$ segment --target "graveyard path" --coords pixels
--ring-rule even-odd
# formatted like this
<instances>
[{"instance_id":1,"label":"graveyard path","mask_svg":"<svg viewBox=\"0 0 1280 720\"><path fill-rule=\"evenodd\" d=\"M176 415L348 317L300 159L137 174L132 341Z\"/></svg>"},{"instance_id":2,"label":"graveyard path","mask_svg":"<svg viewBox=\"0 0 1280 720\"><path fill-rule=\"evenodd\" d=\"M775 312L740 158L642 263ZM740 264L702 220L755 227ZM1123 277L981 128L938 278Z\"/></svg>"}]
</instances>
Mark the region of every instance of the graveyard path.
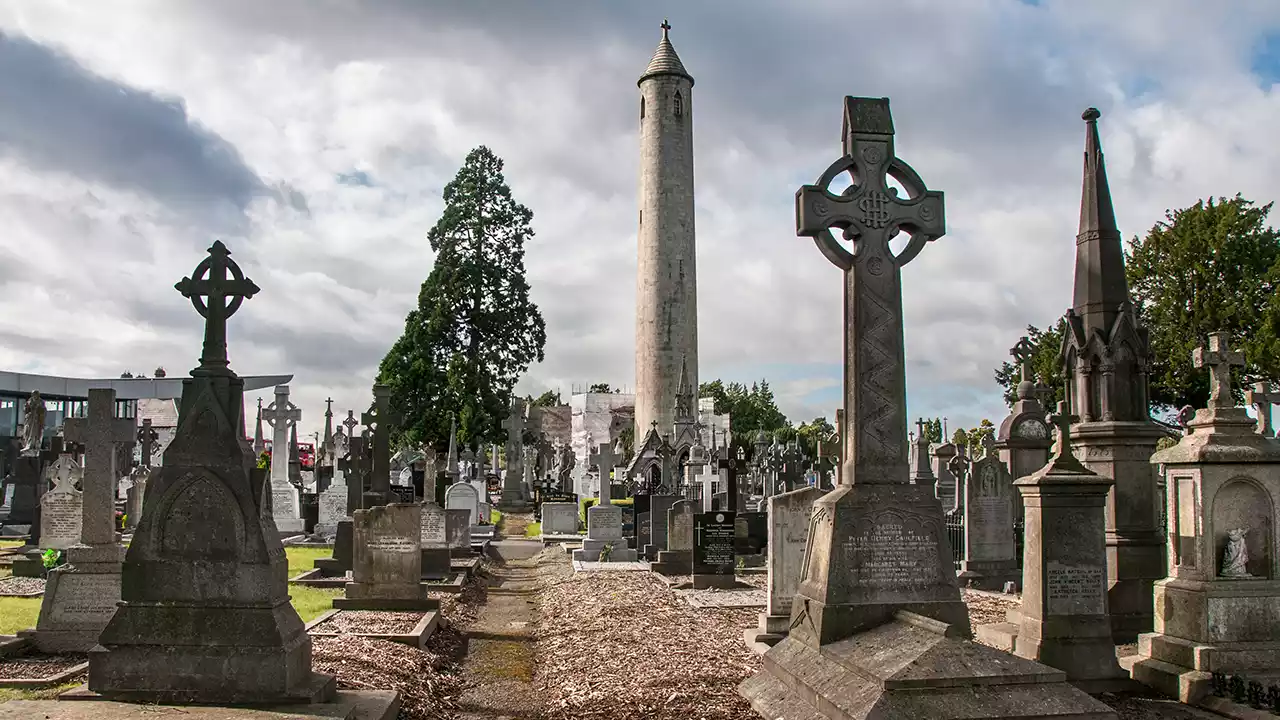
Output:
<instances>
[{"instance_id":1,"label":"graveyard path","mask_svg":"<svg viewBox=\"0 0 1280 720\"><path fill-rule=\"evenodd\" d=\"M543 716L545 710L532 683L535 670L535 643L533 630L536 623L535 595L537 588L538 565L532 557L542 550L542 542L522 539L491 543L487 597L476 620L466 628L466 653L460 666L467 686L460 700L460 720L532 720Z\"/></svg>"}]
</instances>

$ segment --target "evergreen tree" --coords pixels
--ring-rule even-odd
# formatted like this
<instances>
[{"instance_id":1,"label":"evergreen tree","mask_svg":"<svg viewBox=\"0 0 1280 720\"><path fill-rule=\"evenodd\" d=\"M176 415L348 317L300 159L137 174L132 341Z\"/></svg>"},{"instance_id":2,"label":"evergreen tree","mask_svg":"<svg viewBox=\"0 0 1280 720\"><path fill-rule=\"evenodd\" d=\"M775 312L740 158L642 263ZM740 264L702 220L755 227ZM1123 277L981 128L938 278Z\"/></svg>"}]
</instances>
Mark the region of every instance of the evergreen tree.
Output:
<instances>
[{"instance_id":1,"label":"evergreen tree","mask_svg":"<svg viewBox=\"0 0 1280 720\"><path fill-rule=\"evenodd\" d=\"M1026 336L1033 347L1031 360L1032 380L1041 384L1054 392L1053 398L1039 398L1045 402L1048 409L1055 408L1058 401L1065 398L1065 381L1060 355L1067 327L1064 313L1052 327L1042 330L1032 325L1027 326ZM1011 360L1003 363L994 373L996 382L1002 387L1005 403L1011 407L1016 400L1016 389L1021 380L1021 365Z\"/></svg>"},{"instance_id":2,"label":"evergreen tree","mask_svg":"<svg viewBox=\"0 0 1280 720\"><path fill-rule=\"evenodd\" d=\"M533 361L541 361L546 338L545 323L537 306L530 300L524 265L525 242L532 237L532 211L514 200L502 174L503 161L482 145L469 153L457 175L444 189L444 212L426 236L437 256L431 271L421 287L417 306L406 318L404 332L381 362L377 381L393 388L392 403L405 419L397 440L402 444L433 443L437 448L447 446L451 415L456 411L460 442L473 448L487 442L501 442L505 436L501 423L507 414L513 386Z\"/></svg>"}]
</instances>

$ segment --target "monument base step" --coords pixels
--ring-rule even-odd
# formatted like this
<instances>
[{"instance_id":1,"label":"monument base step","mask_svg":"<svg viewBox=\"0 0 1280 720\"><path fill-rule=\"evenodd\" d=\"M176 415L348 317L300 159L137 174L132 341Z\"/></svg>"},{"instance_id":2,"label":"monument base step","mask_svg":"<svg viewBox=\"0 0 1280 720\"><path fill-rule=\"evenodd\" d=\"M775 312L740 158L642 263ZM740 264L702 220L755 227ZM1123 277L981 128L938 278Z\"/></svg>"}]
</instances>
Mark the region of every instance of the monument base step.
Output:
<instances>
[{"instance_id":1,"label":"monument base step","mask_svg":"<svg viewBox=\"0 0 1280 720\"><path fill-rule=\"evenodd\" d=\"M733 574L695 574L692 575L692 588L696 590L709 589L730 589L738 586L736 578Z\"/></svg>"},{"instance_id":2,"label":"monument base step","mask_svg":"<svg viewBox=\"0 0 1280 720\"><path fill-rule=\"evenodd\" d=\"M333 608L341 610L371 610L394 611L426 611L439 609L439 601L425 596L426 589L424 587L423 596L416 598L363 598L335 597L332 602Z\"/></svg>"},{"instance_id":3,"label":"monument base step","mask_svg":"<svg viewBox=\"0 0 1280 720\"><path fill-rule=\"evenodd\" d=\"M1008 622L977 626L975 633L977 641L985 645L1010 653L1014 651L1019 630L1018 626Z\"/></svg>"},{"instance_id":4,"label":"monument base step","mask_svg":"<svg viewBox=\"0 0 1280 720\"><path fill-rule=\"evenodd\" d=\"M329 632L324 630L323 625L341 614L343 610L335 609L322 614L306 625L307 632L312 637L338 637L342 635L352 635L369 638L386 640L418 648L425 648L428 639L441 624L441 617L438 611L426 611L420 621L410 631L401 633L343 632Z\"/></svg>"},{"instance_id":5,"label":"monument base step","mask_svg":"<svg viewBox=\"0 0 1280 720\"><path fill-rule=\"evenodd\" d=\"M93 656L104 656L111 652L100 648L91 653L89 683L60 694L58 700L110 700L124 704L138 703L153 707L158 704L219 706L224 703L256 707L269 706L315 706L332 702L337 694L336 676L311 671L309 678L299 681L296 686L287 690L282 697L267 699L253 693L231 693L223 678L217 678L221 683L219 687L171 689L132 689L116 688L106 692L92 690L88 685L103 682L94 676L107 672ZM102 715L94 715L95 720L105 720ZM0 720L8 720L1 714ZM100 707L94 702L93 707Z\"/></svg>"},{"instance_id":6,"label":"monument base step","mask_svg":"<svg viewBox=\"0 0 1280 720\"><path fill-rule=\"evenodd\" d=\"M622 539L614 539L602 540L589 538L583 540L582 549L573 551L572 557L575 561L584 562L601 562L601 556L607 546L611 546L607 562L636 562L638 558L638 553L624 544Z\"/></svg>"},{"instance_id":7,"label":"monument base step","mask_svg":"<svg viewBox=\"0 0 1280 720\"><path fill-rule=\"evenodd\" d=\"M744 641L748 649L758 655L763 655L772 647L782 641L787 636L763 631L758 628L746 628L743 633Z\"/></svg>"},{"instance_id":8,"label":"monument base step","mask_svg":"<svg viewBox=\"0 0 1280 720\"><path fill-rule=\"evenodd\" d=\"M11 572L14 577L21 577L36 578L44 576L45 570L41 556L38 550L26 551L19 556L14 557L11 567Z\"/></svg>"},{"instance_id":9,"label":"monument base step","mask_svg":"<svg viewBox=\"0 0 1280 720\"><path fill-rule=\"evenodd\" d=\"M398 692L385 690L339 691L330 702L304 705L295 704L258 707L191 706L140 704L106 700L82 686L64 693L56 700L25 701L17 700L0 704L0 720L22 720L30 718L43 718L47 720L153 720L158 715L178 714L185 720L277 720L283 716L296 720L395 720L402 703ZM88 700L93 702L65 702L69 700Z\"/></svg>"},{"instance_id":10,"label":"monument base step","mask_svg":"<svg viewBox=\"0 0 1280 720\"><path fill-rule=\"evenodd\" d=\"M965 640L951 625L900 610L886 623L815 650L790 636L764 654L762 670L740 683L739 692L763 718L792 720L854 720L869 717L906 717L952 720L979 718L1053 718L1057 720L1115 720L1117 716L1111 708L1066 682L1063 672Z\"/></svg>"}]
</instances>

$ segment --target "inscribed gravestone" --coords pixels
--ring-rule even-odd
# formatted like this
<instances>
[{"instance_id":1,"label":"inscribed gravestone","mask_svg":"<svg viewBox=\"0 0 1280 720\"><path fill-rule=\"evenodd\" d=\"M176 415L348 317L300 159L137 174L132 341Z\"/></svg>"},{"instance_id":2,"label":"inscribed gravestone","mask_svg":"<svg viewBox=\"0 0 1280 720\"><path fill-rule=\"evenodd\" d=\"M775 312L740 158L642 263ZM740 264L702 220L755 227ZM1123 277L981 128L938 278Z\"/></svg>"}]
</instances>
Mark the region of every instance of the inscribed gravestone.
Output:
<instances>
[{"instance_id":1,"label":"inscribed gravestone","mask_svg":"<svg viewBox=\"0 0 1280 720\"><path fill-rule=\"evenodd\" d=\"M735 513L725 512L698 513L694 517L693 577L693 585L695 589L732 587L735 582L735 567L736 563L735 544L736 540Z\"/></svg>"},{"instance_id":2,"label":"inscribed gravestone","mask_svg":"<svg viewBox=\"0 0 1280 720\"><path fill-rule=\"evenodd\" d=\"M335 463L331 480L318 499L318 513L315 533L328 538L336 537L338 522L350 519L347 509L349 498L349 489L347 485L347 477L342 464Z\"/></svg>"},{"instance_id":3,"label":"inscribed gravestone","mask_svg":"<svg viewBox=\"0 0 1280 720\"><path fill-rule=\"evenodd\" d=\"M651 539L648 547L643 548L645 556L649 558L655 558L658 552L667 548L668 522L668 515L672 504L676 501L676 497L671 495L655 495L650 497L650 513Z\"/></svg>"},{"instance_id":4,"label":"inscribed gravestone","mask_svg":"<svg viewBox=\"0 0 1280 720\"><path fill-rule=\"evenodd\" d=\"M810 519L814 501L824 494L815 488L806 488L773 496L768 499L768 547L767 606L760 618L760 631L769 636L766 641L779 639L788 632L793 598L800 584Z\"/></svg>"},{"instance_id":5,"label":"inscribed gravestone","mask_svg":"<svg viewBox=\"0 0 1280 720\"><path fill-rule=\"evenodd\" d=\"M1016 561L1013 528L1014 502L1012 481L1003 463L996 455L992 438L988 435L982 440L986 450L983 458L974 462L971 472L965 477L962 487L964 507L964 543L960 579L971 586L988 589L996 589L1020 576Z\"/></svg>"},{"instance_id":6,"label":"inscribed gravestone","mask_svg":"<svg viewBox=\"0 0 1280 720\"><path fill-rule=\"evenodd\" d=\"M578 507L577 503L559 502L545 502L541 504L542 516L542 535L576 534L578 530Z\"/></svg>"},{"instance_id":7,"label":"inscribed gravestone","mask_svg":"<svg viewBox=\"0 0 1280 720\"><path fill-rule=\"evenodd\" d=\"M421 581L421 518L419 505L392 503L353 513L354 545L352 580L345 585L345 597L334 599L333 606L340 609L401 610L434 609L439 603L429 598Z\"/></svg>"},{"instance_id":8,"label":"inscribed gravestone","mask_svg":"<svg viewBox=\"0 0 1280 720\"><path fill-rule=\"evenodd\" d=\"M61 454L45 474L51 488L40 498L41 516L41 531L38 546L43 549L65 549L80 543L83 513L83 494L74 486L83 479L83 469L71 454Z\"/></svg>"},{"instance_id":9,"label":"inscribed gravestone","mask_svg":"<svg viewBox=\"0 0 1280 720\"><path fill-rule=\"evenodd\" d=\"M422 503L421 508L421 520L420 533L422 564L421 572L423 578L437 578L446 576L451 572L450 549L447 524L447 511L432 503Z\"/></svg>"},{"instance_id":10,"label":"inscribed gravestone","mask_svg":"<svg viewBox=\"0 0 1280 720\"><path fill-rule=\"evenodd\" d=\"M451 484L445 491L445 509L463 509L468 511L468 516L472 525L478 524L479 512L479 494L475 487L466 482Z\"/></svg>"},{"instance_id":11,"label":"inscribed gravestone","mask_svg":"<svg viewBox=\"0 0 1280 720\"><path fill-rule=\"evenodd\" d=\"M446 509L446 531L448 539L448 545L452 555L456 557L469 555L471 551L471 522L470 511L466 509Z\"/></svg>"}]
</instances>

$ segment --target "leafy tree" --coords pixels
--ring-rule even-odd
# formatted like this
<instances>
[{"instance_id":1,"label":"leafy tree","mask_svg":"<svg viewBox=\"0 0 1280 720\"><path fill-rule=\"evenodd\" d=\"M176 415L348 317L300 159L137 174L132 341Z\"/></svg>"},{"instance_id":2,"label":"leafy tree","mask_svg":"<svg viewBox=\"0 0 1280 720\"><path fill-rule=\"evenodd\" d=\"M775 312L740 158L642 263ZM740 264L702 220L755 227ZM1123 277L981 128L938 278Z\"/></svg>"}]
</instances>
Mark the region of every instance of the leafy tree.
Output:
<instances>
[{"instance_id":1,"label":"leafy tree","mask_svg":"<svg viewBox=\"0 0 1280 720\"><path fill-rule=\"evenodd\" d=\"M1065 313L1052 327L1042 330L1032 325L1027 326L1026 336L1033 347L1031 362L1033 381L1038 382L1055 393L1052 398L1040 398L1047 403L1046 408L1055 408L1058 401L1065 399L1065 379L1059 357L1067 328ZM995 380L1004 389L1004 401L1011 407L1016 401L1016 389L1021 380L1021 364L1011 361L1005 361L995 372Z\"/></svg>"},{"instance_id":2,"label":"leafy tree","mask_svg":"<svg viewBox=\"0 0 1280 720\"><path fill-rule=\"evenodd\" d=\"M819 417L807 423L801 423L795 432L800 445L807 457L813 458L817 457L817 446L820 441L823 445L824 452L830 453L833 449L831 445L831 435L836 432L836 428L824 417Z\"/></svg>"},{"instance_id":3,"label":"leafy tree","mask_svg":"<svg viewBox=\"0 0 1280 720\"><path fill-rule=\"evenodd\" d=\"M942 422L940 418L924 419L923 433L926 440L930 443L942 443ZM916 427L912 425L912 433Z\"/></svg>"},{"instance_id":4,"label":"leafy tree","mask_svg":"<svg viewBox=\"0 0 1280 720\"><path fill-rule=\"evenodd\" d=\"M548 390L536 398L527 395L526 400L529 406L534 407L550 407L562 405L561 394L558 390L554 391Z\"/></svg>"},{"instance_id":5,"label":"leafy tree","mask_svg":"<svg viewBox=\"0 0 1280 720\"><path fill-rule=\"evenodd\" d=\"M718 380L701 383L699 389L699 397L714 397L714 411L718 414L730 413L730 431L734 444L750 448L757 432L761 430L777 434L780 442L788 442L793 431L786 417L777 407L773 393L767 381L763 379L749 386L739 383L724 383Z\"/></svg>"},{"instance_id":6,"label":"leafy tree","mask_svg":"<svg viewBox=\"0 0 1280 720\"><path fill-rule=\"evenodd\" d=\"M967 447L969 437L968 432L963 429L957 428L952 435L951 443L959 448Z\"/></svg>"},{"instance_id":7,"label":"leafy tree","mask_svg":"<svg viewBox=\"0 0 1280 720\"><path fill-rule=\"evenodd\" d=\"M1280 234L1266 225L1273 203L1259 206L1237 194L1233 199L1210 199L1177 211L1166 211L1165 220L1156 223L1141 241L1135 235L1128 248L1127 276L1133 299L1150 333L1152 356L1150 391L1152 404L1165 407L1206 406L1209 394L1208 373L1193 368L1191 352L1213 332L1228 332L1234 346L1243 350L1247 365L1237 372L1237 381L1250 382L1259 380L1280 381L1280 298L1276 298L1280 280ZM1232 383L1239 401L1243 382Z\"/></svg>"},{"instance_id":8,"label":"leafy tree","mask_svg":"<svg viewBox=\"0 0 1280 720\"><path fill-rule=\"evenodd\" d=\"M619 430L619 438L623 446L625 458L629 460L634 453L635 430L633 425L628 425Z\"/></svg>"},{"instance_id":9,"label":"leafy tree","mask_svg":"<svg viewBox=\"0 0 1280 720\"><path fill-rule=\"evenodd\" d=\"M978 427L963 431L959 430L957 432L963 432L965 436L963 444L969 449L971 455L976 454L981 451L983 437L993 435L995 430L993 423L988 419L984 418L980 422Z\"/></svg>"},{"instance_id":10,"label":"leafy tree","mask_svg":"<svg viewBox=\"0 0 1280 720\"><path fill-rule=\"evenodd\" d=\"M485 442L500 442L505 434L500 422L505 418L514 384L532 362L544 360L545 324L538 307L530 300L524 265L524 244L532 235L532 211L514 200L502 174L503 161L482 145L469 153L457 175L444 189L444 212L426 236L437 256L431 271L421 287L417 307L406 317L405 330L379 365L378 382L391 386L393 407L405 418L396 439L400 445L432 444L447 447L451 415L456 410L460 443L474 447Z\"/></svg>"},{"instance_id":11,"label":"leafy tree","mask_svg":"<svg viewBox=\"0 0 1280 720\"><path fill-rule=\"evenodd\" d=\"M588 393L611 393L612 391L609 383L595 383L589 386Z\"/></svg>"}]
</instances>

